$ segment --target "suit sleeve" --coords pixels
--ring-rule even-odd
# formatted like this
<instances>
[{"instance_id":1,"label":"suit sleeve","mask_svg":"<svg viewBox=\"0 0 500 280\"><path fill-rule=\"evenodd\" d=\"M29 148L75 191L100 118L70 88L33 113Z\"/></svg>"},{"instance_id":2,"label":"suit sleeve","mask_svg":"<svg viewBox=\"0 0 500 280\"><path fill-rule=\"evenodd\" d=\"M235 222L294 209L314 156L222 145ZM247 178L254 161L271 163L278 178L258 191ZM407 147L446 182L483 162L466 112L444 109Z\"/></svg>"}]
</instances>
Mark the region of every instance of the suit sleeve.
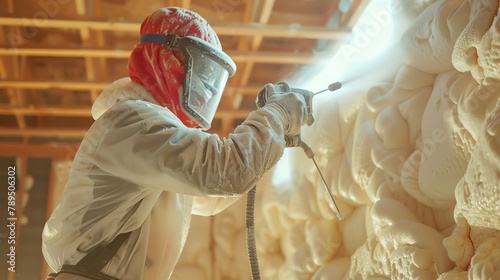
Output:
<instances>
[{"instance_id":1,"label":"suit sleeve","mask_svg":"<svg viewBox=\"0 0 500 280\"><path fill-rule=\"evenodd\" d=\"M282 155L285 146L283 125L272 110L264 107L249 114L248 118L226 139L221 140L217 135L186 127L169 111L165 108L141 101L127 101L117 105L99 119L106 128L98 144L94 158L94 164L109 173L147 188L157 189L197 196L238 196L245 193L258 182L265 172L274 166ZM214 210L221 207L223 202L216 202Z\"/></svg>"}]
</instances>

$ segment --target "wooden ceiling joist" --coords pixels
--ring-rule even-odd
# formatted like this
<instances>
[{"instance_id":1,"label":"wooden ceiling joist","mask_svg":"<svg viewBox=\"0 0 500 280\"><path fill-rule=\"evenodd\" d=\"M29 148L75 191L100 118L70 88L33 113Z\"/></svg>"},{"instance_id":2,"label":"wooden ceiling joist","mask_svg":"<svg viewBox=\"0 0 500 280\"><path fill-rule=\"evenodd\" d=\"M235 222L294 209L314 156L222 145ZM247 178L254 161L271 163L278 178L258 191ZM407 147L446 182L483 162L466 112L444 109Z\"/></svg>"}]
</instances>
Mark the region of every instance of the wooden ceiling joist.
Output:
<instances>
[{"instance_id":1,"label":"wooden ceiling joist","mask_svg":"<svg viewBox=\"0 0 500 280\"><path fill-rule=\"evenodd\" d=\"M358 20L368 4L369 4L370 0L355 0L351 3L351 7L348 12L341 17L341 22L342 26L345 26L352 29Z\"/></svg>"},{"instance_id":2,"label":"wooden ceiling joist","mask_svg":"<svg viewBox=\"0 0 500 280\"><path fill-rule=\"evenodd\" d=\"M77 13L79 16L83 16L86 15L87 11L85 0L75 0L75 2Z\"/></svg>"},{"instance_id":3,"label":"wooden ceiling joist","mask_svg":"<svg viewBox=\"0 0 500 280\"><path fill-rule=\"evenodd\" d=\"M101 90L110 84L109 83L87 82L63 82L41 81L13 81L5 80L0 82L0 88L9 88L32 89L53 89L76 90Z\"/></svg>"},{"instance_id":4,"label":"wooden ceiling joist","mask_svg":"<svg viewBox=\"0 0 500 280\"><path fill-rule=\"evenodd\" d=\"M0 135L5 136L11 136L34 137L62 137L66 138L68 137L79 138L83 138L87 131L86 129L52 129L40 128L20 129L0 128ZM3 143L0 147L4 147Z\"/></svg>"},{"instance_id":5,"label":"wooden ceiling joist","mask_svg":"<svg viewBox=\"0 0 500 280\"><path fill-rule=\"evenodd\" d=\"M62 116L85 117L90 117L91 113L89 108L56 108L44 107L40 108L24 107L0 107L0 115L21 115L44 116ZM222 118L230 116L236 118L243 118L247 117L250 111L244 110L240 110L236 112L223 110L221 110L216 112L215 118Z\"/></svg>"},{"instance_id":6,"label":"wooden ceiling joist","mask_svg":"<svg viewBox=\"0 0 500 280\"><path fill-rule=\"evenodd\" d=\"M261 0L256 1L248 1L246 4L245 9L243 13L242 23L248 23L253 21L256 16L256 12L261 3L260 4ZM242 51L246 52L250 50L249 49L252 39L244 36L238 39L237 51ZM245 70L249 65L253 65L253 63L248 62L243 64L243 72L239 71L237 74L236 79L238 79L238 85L244 86L248 84L248 80L244 77ZM243 99L243 94L241 91L237 91L232 97L232 108L235 109L239 108ZM230 131L230 129L234 124L229 120L223 120L222 125L224 131Z\"/></svg>"},{"instance_id":7,"label":"wooden ceiling joist","mask_svg":"<svg viewBox=\"0 0 500 280\"><path fill-rule=\"evenodd\" d=\"M20 89L12 89L12 88L7 90L8 95L10 100L10 104L14 106L22 106L22 98L19 93ZM24 118L23 115L18 112L13 112L14 115L16 119L18 126L20 129L24 129L26 127L26 123Z\"/></svg>"},{"instance_id":8,"label":"wooden ceiling joist","mask_svg":"<svg viewBox=\"0 0 500 280\"><path fill-rule=\"evenodd\" d=\"M44 116L68 116L83 117L87 117L91 116L89 108L51 108L47 107L39 108L31 108L9 107L0 107L0 115L6 115L17 114L21 115Z\"/></svg>"},{"instance_id":9,"label":"wooden ceiling joist","mask_svg":"<svg viewBox=\"0 0 500 280\"><path fill-rule=\"evenodd\" d=\"M0 55L8 55L54 57L96 57L117 58L128 59L132 50L90 49L50 49L28 48L19 48L15 49L9 48L0 48ZM270 63L283 64L303 64L314 63L324 61L325 57L317 57L311 54L298 53L296 54L272 52L251 52L229 51L226 53L236 62Z\"/></svg>"},{"instance_id":10,"label":"wooden ceiling joist","mask_svg":"<svg viewBox=\"0 0 500 280\"><path fill-rule=\"evenodd\" d=\"M60 145L38 144L17 144L3 143L0 147L0 156L19 156L42 157L51 157L62 158L66 157L71 158L74 156L74 152L78 149L78 145Z\"/></svg>"},{"instance_id":11,"label":"wooden ceiling joist","mask_svg":"<svg viewBox=\"0 0 500 280\"><path fill-rule=\"evenodd\" d=\"M175 6L180 7L186 9L190 9L191 4L191 0L174 0L172 5Z\"/></svg>"},{"instance_id":12,"label":"wooden ceiling joist","mask_svg":"<svg viewBox=\"0 0 500 280\"><path fill-rule=\"evenodd\" d=\"M14 0L7 0L7 9L8 13L12 14L13 12L14 14Z\"/></svg>"},{"instance_id":13,"label":"wooden ceiling joist","mask_svg":"<svg viewBox=\"0 0 500 280\"><path fill-rule=\"evenodd\" d=\"M324 39L339 40L344 38L350 34L349 30L324 27L303 26L298 24L288 25L274 25L258 23L233 23L215 22L210 24L219 36L255 36L304 39ZM138 33L140 28L140 23L101 21L73 20L51 19L46 19L42 28L76 29L87 28L97 30L122 31L133 32ZM34 21L29 21L24 18L4 17L0 17L0 26L24 26L22 27L33 26L39 28Z\"/></svg>"},{"instance_id":14,"label":"wooden ceiling joist","mask_svg":"<svg viewBox=\"0 0 500 280\"><path fill-rule=\"evenodd\" d=\"M132 50L126 50L98 49L58 49L24 48L0 48L0 55L12 55L31 56L54 57L97 57L120 58L128 58Z\"/></svg>"},{"instance_id":15,"label":"wooden ceiling joist","mask_svg":"<svg viewBox=\"0 0 500 280\"><path fill-rule=\"evenodd\" d=\"M31 89L53 89L76 90L102 91L106 87L111 83L99 82L64 82L42 81L0 81L0 88L8 88ZM262 86L227 86L226 90L230 93L236 90L240 90L244 93L255 94L261 90Z\"/></svg>"}]
</instances>

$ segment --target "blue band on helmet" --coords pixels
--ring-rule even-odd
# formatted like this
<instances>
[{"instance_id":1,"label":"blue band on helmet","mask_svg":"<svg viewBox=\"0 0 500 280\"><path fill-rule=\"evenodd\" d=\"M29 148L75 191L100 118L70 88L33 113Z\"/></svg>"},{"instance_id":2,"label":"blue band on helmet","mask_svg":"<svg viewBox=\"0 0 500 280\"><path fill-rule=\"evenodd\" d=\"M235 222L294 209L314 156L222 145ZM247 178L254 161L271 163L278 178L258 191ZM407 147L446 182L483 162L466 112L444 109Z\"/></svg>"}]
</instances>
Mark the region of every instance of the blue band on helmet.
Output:
<instances>
[{"instance_id":1,"label":"blue band on helmet","mask_svg":"<svg viewBox=\"0 0 500 280\"><path fill-rule=\"evenodd\" d=\"M172 44L175 39L175 36L170 35L150 34L144 34L140 36L140 42L147 42L163 44L171 47L174 44Z\"/></svg>"}]
</instances>

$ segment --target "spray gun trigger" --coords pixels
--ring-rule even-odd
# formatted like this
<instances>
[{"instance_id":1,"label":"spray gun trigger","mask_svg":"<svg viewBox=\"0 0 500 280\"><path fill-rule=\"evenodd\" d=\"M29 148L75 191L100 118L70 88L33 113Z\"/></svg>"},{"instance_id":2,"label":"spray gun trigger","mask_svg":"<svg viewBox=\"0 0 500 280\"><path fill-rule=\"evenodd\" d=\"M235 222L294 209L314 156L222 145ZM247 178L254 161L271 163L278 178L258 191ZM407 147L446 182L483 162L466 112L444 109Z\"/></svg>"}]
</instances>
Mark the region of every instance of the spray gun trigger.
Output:
<instances>
[{"instance_id":1,"label":"spray gun trigger","mask_svg":"<svg viewBox=\"0 0 500 280\"><path fill-rule=\"evenodd\" d=\"M302 143L301 140L300 134L294 136L286 135L285 138L285 147L300 147L298 146Z\"/></svg>"}]
</instances>

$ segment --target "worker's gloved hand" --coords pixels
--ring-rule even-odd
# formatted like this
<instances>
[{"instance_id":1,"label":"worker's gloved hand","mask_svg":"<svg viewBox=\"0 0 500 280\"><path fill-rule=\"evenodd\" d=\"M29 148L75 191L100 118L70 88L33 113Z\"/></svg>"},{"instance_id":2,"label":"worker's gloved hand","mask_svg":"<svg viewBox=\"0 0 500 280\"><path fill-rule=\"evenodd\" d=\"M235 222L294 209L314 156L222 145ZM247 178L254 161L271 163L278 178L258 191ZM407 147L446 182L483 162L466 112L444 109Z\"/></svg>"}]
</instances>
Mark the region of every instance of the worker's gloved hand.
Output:
<instances>
[{"instance_id":1,"label":"worker's gloved hand","mask_svg":"<svg viewBox=\"0 0 500 280\"><path fill-rule=\"evenodd\" d=\"M282 84L274 85L269 83L262 89L257 98L256 103L259 108L261 107L272 108L279 116L285 127L285 136L294 136L300 134L300 132L302 125L306 124L308 116L308 107L305 99L303 95L289 91L289 88L287 84Z\"/></svg>"},{"instance_id":2,"label":"worker's gloved hand","mask_svg":"<svg viewBox=\"0 0 500 280\"><path fill-rule=\"evenodd\" d=\"M304 97L306 103L307 115L307 119L306 123L309 127L310 126L313 124L314 120L312 112L312 99L314 95L314 93L310 91L304 89L296 88L290 88L290 91L301 95Z\"/></svg>"},{"instance_id":3,"label":"worker's gloved hand","mask_svg":"<svg viewBox=\"0 0 500 280\"><path fill-rule=\"evenodd\" d=\"M312 100L314 93L310 91L304 89L296 88L292 88L285 82L281 82L275 85L267 84L272 86L271 87L265 86L259 93L256 100L256 104L258 108L263 107L267 101L270 95L275 92L280 93L288 93L292 92L303 96L306 103L307 115L307 121L306 123L309 127L314 121L312 113ZM272 87L275 90L271 90Z\"/></svg>"},{"instance_id":4,"label":"worker's gloved hand","mask_svg":"<svg viewBox=\"0 0 500 280\"><path fill-rule=\"evenodd\" d=\"M291 91L289 85L286 83L282 82L275 85L274 85L270 83L266 84L260 92L259 92L255 102L256 102L257 107L260 108L264 106L269 98L271 94L278 93L287 93Z\"/></svg>"}]
</instances>

